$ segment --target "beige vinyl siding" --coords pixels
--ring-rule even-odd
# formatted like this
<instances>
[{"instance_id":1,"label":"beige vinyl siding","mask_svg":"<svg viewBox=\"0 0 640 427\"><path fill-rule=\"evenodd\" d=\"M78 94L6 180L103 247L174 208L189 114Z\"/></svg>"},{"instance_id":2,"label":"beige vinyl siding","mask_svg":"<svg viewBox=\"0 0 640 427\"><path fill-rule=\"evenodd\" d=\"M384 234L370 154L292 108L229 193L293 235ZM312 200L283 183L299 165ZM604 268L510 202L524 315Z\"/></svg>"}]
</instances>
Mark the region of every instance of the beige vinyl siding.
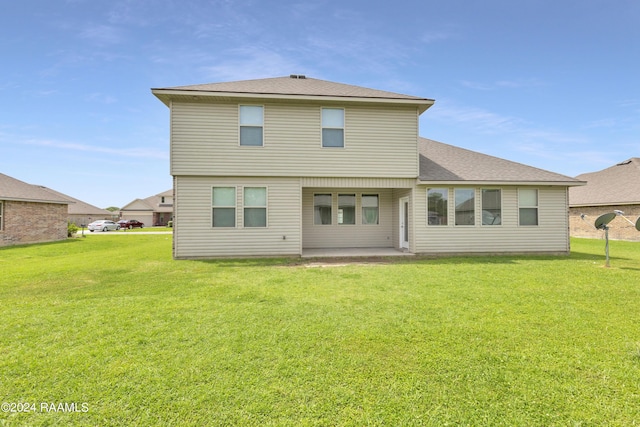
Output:
<instances>
[{"instance_id":1,"label":"beige vinyl siding","mask_svg":"<svg viewBox=\"0 0 640 427\"><path fill-rule=\"evenodd\" d=\"M392 239L394 224L392 214L392 189L358 188L303 188L302 210L303 248L307 249L318 248L390 247L394 247ZM338 214L337 210L338 194L356 194L356 225L338 224ZM332 194L332 225L314 225L314 194ZM379 224L362 225L361 197L362 194L379 194Z\"/></svg>"},{"instance_id":2,"label":"beige vinyl siding","mask_svg":"<svg viewBox=\"0 0 640 427\"><path fill-rule=\"evenodd\" d=\"M291 178L212 177L175 177L175 183L177 196L174 205L174 258L201 258L255 256L295 255L301 254L300 191L299 179ZM236 187L236 228L212 228L212 190L213 186ZM267 227L243 228L242 187L267 187Z\"/></svg>"},{"instance_id":3,"label":"beige vinyl siding","mask_svg":"<svg viewBox=\"0 0 640 427\"><path fill-rule=\"evenodd\" d=\"M412 189L395 189L392 194L392 220L394 225L392 229L393 235L392 239L394 248L400 249L400 200L405 197L409 197L409 252L415 252L415 241L416 237L415 230L416 228L414 224L415 220L415 215L414 211L415 203Z\"/></svg>"},{"instance_id":4,"label":"beige vinyl siding","mask_svg":"<svg viewBox=\"0 0 640 427\"><path fill-rule=\"evenodd\" d=\"M476 224L472 226L454 226L455 202L451 192L449 199L449 226L427 226L426 195L427 188L456 188L436 184L432 186L419 186L415 192L416 207L413 211L416 215L415 227L416 239L415 253L498 253L502 252L509 253L534 252L539 253L568 253L569 247L567 191L566 187L538 187L539 205L539 226L518 226L518 198L517 187L502 187L502 224L494 226L480 226L481 198L476 192ZM490 187L473 187L477 189ZM470 186L459 186L466 188Z\"/></svg>"},{"instance_id":5,"label":"beige vinyl siding","mask_svg":"<svg viewBox=\"0 0 640 427\"><path fill-rule=\"evenodd\" d=\"M300 184L304 187L326 187L324 188L337 187L366 188L413 188L415 185L415 179L389 178L350 178L328 177L303 177Z\"/></svg>"},{"instance_id":6,"label":"beige vinyl siding","mask_svg":"<svg viewBox=\"0 0 640 427\"><path fill-rule=\"evenodd\" d=\"M214 170L217 176L263 176L368 177L417 178L417 151L418 113L416 107L347 105L302 103L292 104L272 102L264 103L264 147L240 147L238 140L238 103L175 103L171 104L171 175L209 176ZM321 143L321 107L337 107L345 109L345 148L322 148Z\"/></svg>"}]
</instances>

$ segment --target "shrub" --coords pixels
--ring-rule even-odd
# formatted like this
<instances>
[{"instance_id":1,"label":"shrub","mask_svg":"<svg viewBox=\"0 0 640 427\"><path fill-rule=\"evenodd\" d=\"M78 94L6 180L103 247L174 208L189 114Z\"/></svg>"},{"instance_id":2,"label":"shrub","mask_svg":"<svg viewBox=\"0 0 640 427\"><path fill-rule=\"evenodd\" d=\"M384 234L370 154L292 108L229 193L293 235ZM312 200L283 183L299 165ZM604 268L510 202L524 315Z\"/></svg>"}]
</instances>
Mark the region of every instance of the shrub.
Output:
<instances>
[{"instance_id":1,"label":"shrub","mask_svg":"<svg viewBox=\"0 0 640 427\"><path fill-rule=\"evenodd\" d=\"M67 229L68 233L68 237L73 237L73 236L79 229L79 228L75 223L69 222L68 223L68 227Z\"/></svg>"}]
</instances>

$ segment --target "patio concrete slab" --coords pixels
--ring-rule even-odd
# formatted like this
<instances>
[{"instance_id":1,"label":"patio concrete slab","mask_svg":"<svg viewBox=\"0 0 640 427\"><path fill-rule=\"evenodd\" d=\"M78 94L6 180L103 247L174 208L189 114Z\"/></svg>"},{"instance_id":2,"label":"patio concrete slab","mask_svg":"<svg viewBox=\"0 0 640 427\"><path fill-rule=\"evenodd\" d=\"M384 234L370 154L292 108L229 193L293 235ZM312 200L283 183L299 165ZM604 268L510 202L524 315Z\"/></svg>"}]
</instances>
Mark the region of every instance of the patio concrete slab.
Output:
<instances>
[{"instance_id":1,"label":"patio concrete slab","mask_svg":"<svg viewBox=\"0 0 640 427\"><path fill-rule=\"evenodd\" d=\"M401 251L394 248L332 248L328 249L303 249L302 258L322 258L355 257L380 257L403 256L411 256L415 255L412 253Z\"/></svg>"}]
</instances>

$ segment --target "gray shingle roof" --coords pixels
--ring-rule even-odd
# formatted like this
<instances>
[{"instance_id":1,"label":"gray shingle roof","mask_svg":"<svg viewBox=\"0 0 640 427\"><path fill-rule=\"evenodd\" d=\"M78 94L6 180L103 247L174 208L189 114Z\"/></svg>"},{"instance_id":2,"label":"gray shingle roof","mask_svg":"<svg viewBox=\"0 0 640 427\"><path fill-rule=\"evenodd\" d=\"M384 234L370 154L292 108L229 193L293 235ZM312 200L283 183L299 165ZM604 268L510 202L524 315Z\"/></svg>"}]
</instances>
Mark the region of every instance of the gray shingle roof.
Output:
<instances>
[{"instance_id":1,"label":"gray shingle roof","mask_svg":"<svg viewBox=\"0 0 640 427\"><path fill-rule=\"evenodd\" d=\"M577 188L572 188L569 193L569 206L615 205L622 204L640 204L640 158L632 158L600 171L582 174L575 178L588 182L585 186Z\"/></svg>"},{"instance_id":2,"label":"gray shingle roof","mask_svg":"<svg viewBox=\"0 0 640 427\"><path fill-rule=\"evenodd\" d=\"M64 197L46 190L40 186L32 185L0 173L0 200L6 200L23 201L60 204L71 204L73 202Z\"/></svg>"},{"instance_id":3,"label":"gray shingle roof","mask_svg":"<svg viewBox=\"0 0 640 427\"><path fill-rule=\"evenodd\" d=\"M435 100L380 90L305 77L295 76L215 83L152 89L152 93L168 106L171 100L193 101L193 97L224 97L266 98L313 99L337 98L343 101L357 101L398 103L418 106L421 113L433 104Z\"/></svg>"},{"instance_id":4,"label":"gray shingle roof","mask_svg":"<svg viewBox=\"0 0 640 427\"><path fill-rule=\"evenodd\" d=\"M87 203L80 200L46 187L41 186L39 187L53 194L66 199L72 203L69 205L68 214L71 215L105 215L109 216L114 214L107 210L99 208L93 205Z\"/></svg>"},{"instance_id":5,"label":"gray shingle roof","mask_svg":"<svg viewBox=\"0 0 640 427\"><path fill-rule=\"evenodd\" d=\"M507 160L487 155L420 137L419 142L420 166L419 177L420 181L437 182L459 183L470 182L503 183L542 183L564 185L581 185L580 181L574 178Z\"/></svg>"},{"instance_id":6,"label":"gray shingle roof","mask_svg":"<svg viewBox=\"0 0 640 427\"><path fill-rule=\"evenodd\" d=\"M212 92L224 92L254 94L301 95L371 98L390 99L401 99L421 101L427 99L414 96L379 90L305 77L301 78L283 77L227 82L174 87L163 89L172 90Z\"/></svg>"}]
</instances>

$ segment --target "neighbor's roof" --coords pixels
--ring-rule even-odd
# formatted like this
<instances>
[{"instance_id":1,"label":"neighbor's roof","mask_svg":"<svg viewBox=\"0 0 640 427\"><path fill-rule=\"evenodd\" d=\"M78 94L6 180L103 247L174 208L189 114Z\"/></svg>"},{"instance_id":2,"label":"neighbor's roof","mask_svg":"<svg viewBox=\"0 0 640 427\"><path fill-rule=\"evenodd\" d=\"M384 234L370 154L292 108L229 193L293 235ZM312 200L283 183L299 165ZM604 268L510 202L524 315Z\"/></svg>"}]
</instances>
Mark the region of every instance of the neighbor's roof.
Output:
<instances>
[{"instance_id":1,"label":"neighbor's roof","mask_svg":"<svg viewBox=\"0 0 640 427\"><path fill-rule=\"evenodd\" d=\"M66 199L72 202L69 206L68 213L70 215L106 215L110 216L114 214L106 209L102 209L72 197L43 186L39 186L44 190L61 197Z\"/></svg>"},{"instance_id":2,"label":"neighbor's roof","mask_svg":"<svg viewBox=\"0 0 640 427\"><path fill-rule=\"evenodd\" d=\"M595 206L629 204L640 204L640 158L635 157L627 160L605 169L597 172L587 173L577 176L577 179L588 182L585 186L578 188L573 188L569 193L569 202L570 206Z\"/></svg>"},{"instance_id":3,"label":"neighbor's roof","mask_svg":"<svg viewBox=\"0 0 640 427\"><path fill-rule=\"evenodd\" d=\"M69 204L74 203L65 197L53 193L44 189L40 186L29 184L6 175L0 173L0 200L6 200L32 202L60 204Z\"/></svg>"},{"instance_id":4,"label":"neighbor's roof","mask_svg":"<svg viewBox=\"0 0 640 427\"><path fill-rule=\"evenodd\" d=\"M160 213L165 212L173 212L173 203L161 203L161 197L173 197L173 189L171 189L143 199L136 199L121 208L121 211L151 211Z\"/></svg>"},{"instance_id":5,"label":"neighbor's roof","mask_svg":"<svg viewBox=\"0 0 640 427\"><path fill-rule=\"evenodd\" d=\"M556 173L518 163L420 137L419 142L420 164L420 173L419 180L423 182L435 182L451 184L502 184L541 185L555 185L572 186L584 184L580 180Z\"/></svg>"},{"instance_id":6,"label":"neighbor's roof","mask_svg":"<svg viewBox=\"0 0 640 427\"><path fill-rule=\"evenodd\" d=\"M251 97L315 99L325 99L329 98L345 100L374 101L379 102L383 101L410 104L419 104L423 112L435 102L431 99L333 82L311 78L299 75L290 75L292 76L228 82L151 89L153 93L168 106L171 99L189 100L196 96L213 96L230 98L237 97Z\"/></svg>"}]
</instances>

